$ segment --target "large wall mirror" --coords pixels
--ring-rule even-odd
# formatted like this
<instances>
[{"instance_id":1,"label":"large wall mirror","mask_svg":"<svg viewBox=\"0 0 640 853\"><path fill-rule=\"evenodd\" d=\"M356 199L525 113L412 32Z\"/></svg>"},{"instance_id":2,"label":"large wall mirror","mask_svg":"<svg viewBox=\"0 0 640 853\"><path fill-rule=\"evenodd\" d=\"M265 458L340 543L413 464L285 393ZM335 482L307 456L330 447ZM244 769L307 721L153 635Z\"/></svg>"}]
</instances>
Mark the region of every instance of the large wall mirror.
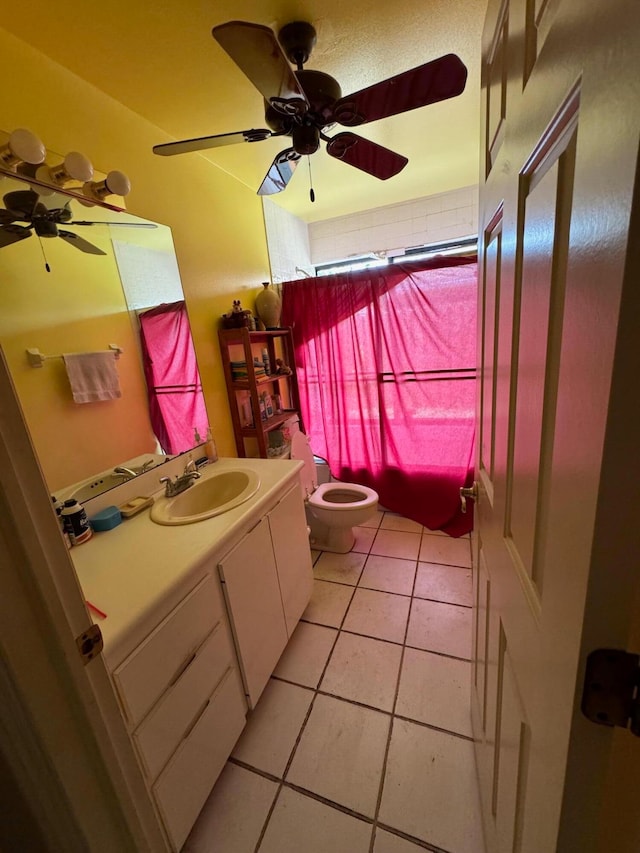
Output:
<instances>
[{"instance_id":1,"label":"large wall mirror","mask_svg":"<svg viewBox=\"0 0 640 853\"><path fill-rule=\"evenodd\" d=\"M166 449L161 446L151 424L139 332L139 314L162 303L175 303L184 299L170 229L108 206L86 206L77 198L57 192L49 194L22 175L0 173L0 341L50 493L54 494L106 473L105 485L119 485L123 479L108 474L116 467L153 460L155 465L164 461ZM82 404L74 402L63 354L108 351L112 344L121 350L116 362L121 397ZM29 222L14 217L16 204L25 203L37 193L39 203L55 210L66 204L71 213L70 222L57 225L57 234L39 235ZM202 402L200 423L189 424L189 435L207 433L206 413ZM26 351L35 349L44 357L39 367ZM73 225L73 222L98 222L91 225Z\"/></svg>"}]
</instances>

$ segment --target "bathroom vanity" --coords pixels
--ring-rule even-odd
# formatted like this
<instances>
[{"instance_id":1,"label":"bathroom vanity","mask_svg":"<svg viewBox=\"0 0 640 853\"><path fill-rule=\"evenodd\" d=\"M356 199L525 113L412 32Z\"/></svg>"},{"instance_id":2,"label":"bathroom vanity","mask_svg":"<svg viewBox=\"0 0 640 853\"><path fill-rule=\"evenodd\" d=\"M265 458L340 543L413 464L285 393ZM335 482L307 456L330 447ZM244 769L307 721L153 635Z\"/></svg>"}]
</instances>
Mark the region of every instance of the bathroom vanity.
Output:
<instances>
[{"instance_id":1,"label":"bathroom vanity","mask_svg":"<svg viewBox=\"0 0 640 853\"><path fill-rule=\"evenodd\" d=\"M252 497L222 514L196 522L166 526L152 522L149 509L70 551L85 597L108 615L98 619L104 640L104 656L145 780L172 849L179 851L244 727L247 709L254 707L310 598L312 586L311 559L299 475L301 463L287 460L222 459L202 470L202 480L242 468L258 475L261 485Z\"/></svg>"}]
</instances>

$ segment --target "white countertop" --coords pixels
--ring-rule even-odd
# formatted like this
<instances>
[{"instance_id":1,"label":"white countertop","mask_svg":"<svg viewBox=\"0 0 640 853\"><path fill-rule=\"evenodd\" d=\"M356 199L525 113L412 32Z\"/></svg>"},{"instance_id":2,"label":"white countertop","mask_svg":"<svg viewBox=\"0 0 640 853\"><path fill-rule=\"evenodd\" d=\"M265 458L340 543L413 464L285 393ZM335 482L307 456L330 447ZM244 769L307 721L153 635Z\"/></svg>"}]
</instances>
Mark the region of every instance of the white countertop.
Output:
<instances>
[{"instance_id":1,"label":"white countertop","mask_svg":"<svg viewBox=\"0 0 640 853\"><path fill-rule=\"evenodd\" d=\"M203 577L207 568L214 568L213 558L217 559L256 524L276 502L276 495L296 481L302 462L289 460L223 458L201 470L203 479L226 469L250 469L259 475L261 483L257 493L245 503L218 516L191 524L166 526L151 521L149 507L109 531L95 533L89 541L73 548L70 553L85 598L108 615L102 618L90 611L95 622L100 625L105 645L104 658L112 671L153 629L164 617ZM162 497L163 491L159 490L154 497Z\"/></svg>"}]
</instances>

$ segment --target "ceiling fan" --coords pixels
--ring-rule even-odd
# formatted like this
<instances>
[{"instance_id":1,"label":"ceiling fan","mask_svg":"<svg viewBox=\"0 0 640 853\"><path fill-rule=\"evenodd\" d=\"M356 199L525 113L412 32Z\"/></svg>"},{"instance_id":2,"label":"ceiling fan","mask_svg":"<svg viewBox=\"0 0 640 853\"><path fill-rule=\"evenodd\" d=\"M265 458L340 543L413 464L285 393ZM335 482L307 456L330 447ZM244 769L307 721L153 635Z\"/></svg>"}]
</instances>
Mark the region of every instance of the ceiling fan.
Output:
<instances>
[{"instance_id":1,"label":"ceiling fan","mask_svg":"<svg viewBox=\"0 0 640 853\"><path fill-rule=\"evenodd\" d=\"M125 225L129 227L155 228L151 223L127 223L74 220L70 205L70 199L57 208L44 203L43 198L34 189L10 191L3 196L4 208L0 208L0 249L29 237L34 233L41 238L59 237L69 244L86 253L98 255L106 255L104 251L73 232L62 229L58 226ZM27 225L17 224L25 221Z\"/></svg>"},{"instance_id":2,"label":"ceiling fan","mask_svg":"<svg viewBox=\"0 0 640 853\"><path fill-rule=\"evenodd\" d=\"M315 153L323 140L329 155L383 181L397 174L407 165L407 158L365 138L348 131L329 137L324 131L336 124L352 128L457 96L463 92L467 75L466 67L456 55L448 54L344 97L338 82L327 73L303 68L316 42L316 31L310 23L296 21L284 26L276 36L269 27L242 21L232 21L213 28L212 35L264 97L266 128L252 129L162 144L153 147L154 153L167 156L243 142L258 142L272 137L291 136L291 145L277 155L258 191L260 195L274 194L286 188L301 157Z\"/></svg>"}]
</instances>

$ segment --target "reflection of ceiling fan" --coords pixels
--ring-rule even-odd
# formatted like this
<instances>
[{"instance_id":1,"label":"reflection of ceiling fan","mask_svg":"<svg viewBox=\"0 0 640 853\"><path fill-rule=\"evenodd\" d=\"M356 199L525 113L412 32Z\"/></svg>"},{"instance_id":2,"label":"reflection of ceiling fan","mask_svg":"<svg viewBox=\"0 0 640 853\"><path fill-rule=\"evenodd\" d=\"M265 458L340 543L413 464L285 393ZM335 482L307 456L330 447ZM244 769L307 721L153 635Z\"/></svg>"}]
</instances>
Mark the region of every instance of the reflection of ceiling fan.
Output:
<instances>
[{"instance_id":1,"label":"reflection of ceiling fan","mask_svg":"<svg viewBox=\"0 0 640 853\"><path fill-rule=\"evenodd\" d=\"M87 254L106 255L104 251L72 232L59 228L60 225L77 226L110 225L125 225L129 227L155 228L154 224L86 221L73 220L69 199L60 206L54 208L47 197L42 197L32 190L17 190L5 194L3 198L5 208L0 208L0 248L13 244L29 237L34 233L39 237L59 237ZM26 227L18 222L27 222Z\"/></svg>"},{"instance_id":2,"label":"reflection of ceiling fan","mask_svg":"<svg viewBox=\"0 0 640 853\"><path fill-rule=\"evenodd\" d=\"M384 181L400 172L408 162L407 158L351 132L342 132L330 138L323 131L335 124L352 127L395 115L459 95L464 90L467 73L465 66L455 54L449 54L344 97L337 81L326 73L303 69L316 41L316 31L310 23L294 22L283 27L277 38L269 27L241 21L233 21L213 28L213 36L264 97L266 127L157 145L152 149L156 154L171 155L242 142L255 142L277 136L290 136L293 144L276 156L258 192L262 195L273 194L285 189L301 156L315 153L322 139L329 155ZM296 66L295 72L287 60Z\"/></svg>"}]
</instances>

